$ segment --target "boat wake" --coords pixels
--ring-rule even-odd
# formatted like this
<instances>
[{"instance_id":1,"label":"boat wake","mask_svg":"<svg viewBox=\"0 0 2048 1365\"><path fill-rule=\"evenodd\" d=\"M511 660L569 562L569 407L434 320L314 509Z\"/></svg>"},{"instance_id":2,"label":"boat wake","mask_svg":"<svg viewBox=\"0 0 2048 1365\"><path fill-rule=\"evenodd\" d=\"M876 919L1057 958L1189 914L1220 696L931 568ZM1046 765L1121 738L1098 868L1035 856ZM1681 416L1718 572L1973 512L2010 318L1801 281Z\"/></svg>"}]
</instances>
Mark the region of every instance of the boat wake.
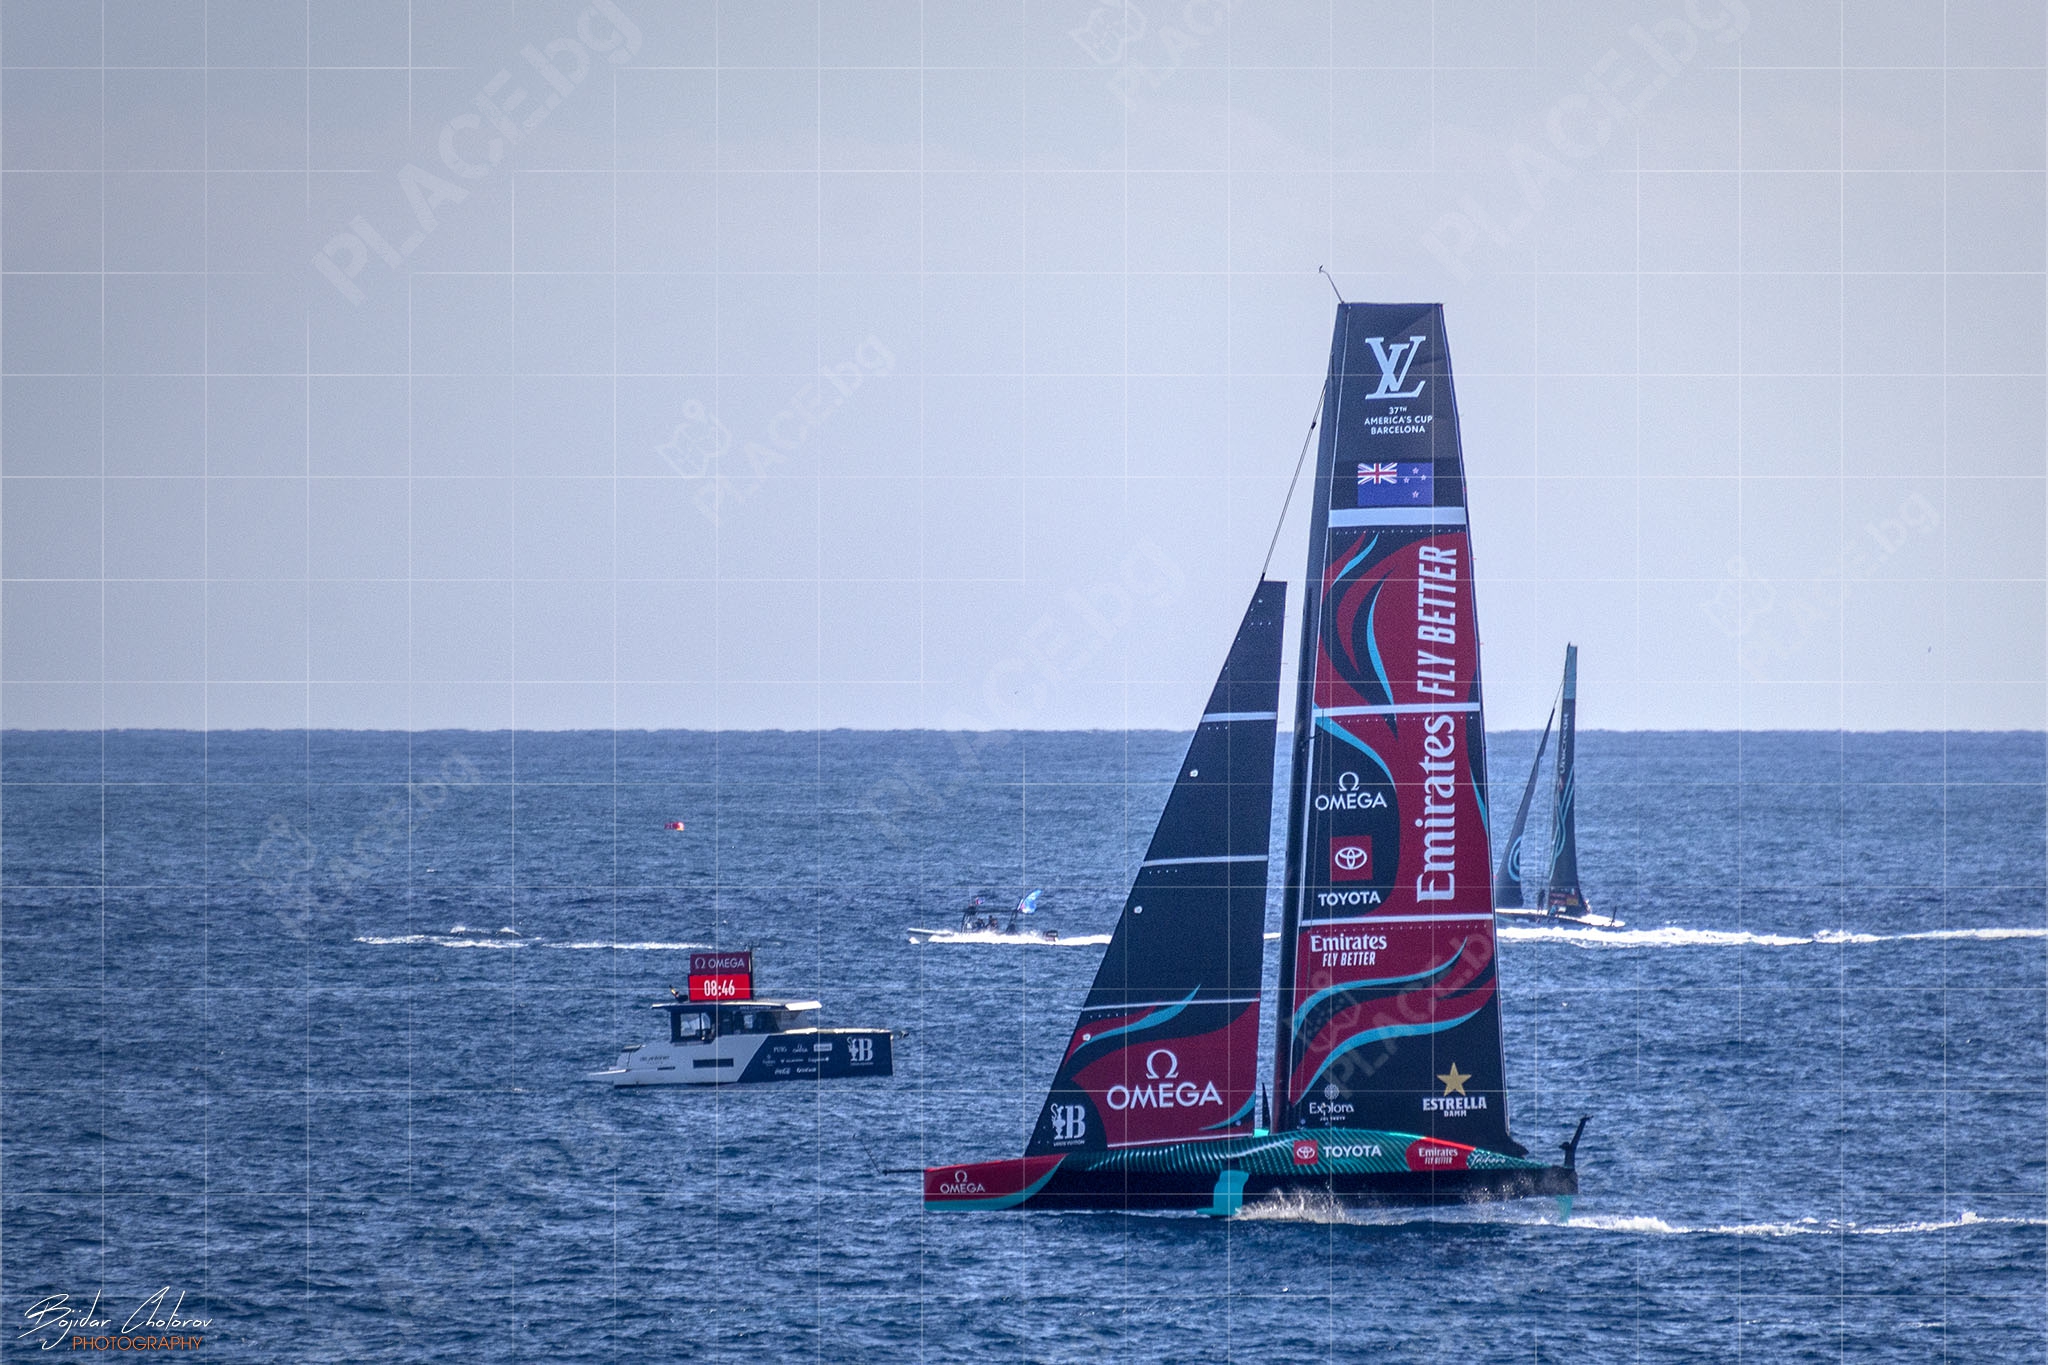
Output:
<instances>
[{"instance_id":1,"label":"boat wake","mask_svg":"<svg viewBox=\"0 0 2048 1365\"><path fill-rule=\"evenodd\" d=\"M631 951L682 951L707 948L713 945L685 942L552 941L522 936L514 929L505 926L490 936L463 925L455 925L445 934L427 933L382 936L372 935L357 936L354 942L374 946L426 946L456 949L495 949L540 948L575 950L612 949Z\"/></svg>"},{"instance_id":2,"label":"boat wake","mask_svg":"<svg viewBox=\"0 0 2048 1365\"><path fill-rule=\"evenodd\" d=\"M1363 1218L1364 1210L1348 1209L1329 1196L1320 1194L1274 1195L1258 1202L1245 1204L1236 1216L1237 1221L1263 1221L1320 1224L1343 1224L1370 1220Z\"/></svg>"},{"instance_id":3,"label":"boat wake","mask_svg":"<svg viewBox=\"0 0 2048 1365\"><path fill-rule=\"evenodd\" d=\"M1554 926L1526 927L1501 924L1496 933L1506 940L1562 943L1585 949L1621 948L1856 946L1900 942L1951 940L1991 941L2048 938L2048 928L2004 927L1924 931L1892 934L1823 930L1810 935L1789 935L1740 930L1712 930L1669 926L1652 929L1609 929Z\"/></svg>"},{"instance_id":4,"label":"boat wake","mask_svg":"<svg viewBox=\"0 0 2048 1365\"><path fill-rule=\"evenodd\" d=\"M1107 934L1080 935L1051 939L1039 934L1013 934L996 931L919 930L910 932L910 942L924 944L1018 945L1026 946L1065 947L1103 946L1109 943L1111 936Z\"/></svg>"},{"instance_id":5,"label":"boat wake","mask_svg":"<svg viewBox=\"0 0 2048 1365\"><path fill-rule=\"evenodd\" d=\"M1648 1236L1721 1236L1778 1238L1804 1236L1885 1236L1924 1235L1979 1228L2003 1227L2048 1228L2048 1219L1999 1217L1984 1217L1965 1210L1954 1219L1885 1224L1806 1218L1791 1222L1768 1222L1739 1224L1681 1225L1657 1218L1594 1214L1572 1218L1570 1228Z\"/></svg>"},{"instance_id":6,"label":"boat wake","mask_svg":"<svg viewBox=\"0 0 2048 1365\"><path fill-rule=\"evenodd\" d=\"M1376 1209L1347 1207L1324 1195L1275 1196L1256 1204L1248 1204L1237 1216L1241 1220L1375 1227L1439 1226L1549 1226L1574 1231L1637 1236L1694 1236L1776 1238L1808 1236L1914 1236L1997 1227L2048 1228L2048 1218L1985 1217L1965 1210L1953 1219L1885 1224L1806 1218L1794 1221L1729 1224L1682 1224L1651 1216L1581 1214L1562 1221L1554 1213L1538 1207L1512 1204L1474 1205L1448 1209Z\"/></svg>"}]
</instances>

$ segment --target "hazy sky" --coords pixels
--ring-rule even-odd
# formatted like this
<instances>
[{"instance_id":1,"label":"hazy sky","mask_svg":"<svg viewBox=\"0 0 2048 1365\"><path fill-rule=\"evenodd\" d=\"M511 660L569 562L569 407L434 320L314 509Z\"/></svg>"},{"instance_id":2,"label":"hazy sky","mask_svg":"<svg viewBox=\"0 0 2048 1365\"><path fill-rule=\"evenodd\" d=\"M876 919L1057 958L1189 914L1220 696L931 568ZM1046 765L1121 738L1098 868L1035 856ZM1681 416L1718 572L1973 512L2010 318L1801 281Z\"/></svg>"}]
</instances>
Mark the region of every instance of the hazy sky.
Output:
<instances>
[{"instance_id":1,"label":"hazy sky","mask_svg":"<svg viewBox=\"0 0 2048 1365\"><path fill-rule=\"evenodd\" d=\"M2048 26L2040 0L1393 2L850 0L676 4L5 0L0 18L0 724L16 727L1190 726L1258 573L1326 365L1333 304L1324 264L1349 298L1444 301L1464 423L1492 724L1540 725L1568 639L1581 644L1582 723L1592 727L2039 727L2048 722L2048 274ZM1283 531L1273 574L1299 579L1306 522Z\"/></svg>"}]
</instances>

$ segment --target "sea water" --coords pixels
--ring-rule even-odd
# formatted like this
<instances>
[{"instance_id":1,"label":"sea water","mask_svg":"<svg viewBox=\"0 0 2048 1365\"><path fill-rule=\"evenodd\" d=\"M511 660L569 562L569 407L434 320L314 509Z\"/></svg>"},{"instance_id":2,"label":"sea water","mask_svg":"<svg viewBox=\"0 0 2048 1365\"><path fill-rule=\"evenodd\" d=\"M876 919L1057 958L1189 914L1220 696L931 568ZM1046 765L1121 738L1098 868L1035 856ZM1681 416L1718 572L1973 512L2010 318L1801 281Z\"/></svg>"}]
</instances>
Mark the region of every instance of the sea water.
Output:
<instances>
[{"instance_id":1,"label":"sea water","mask_svg":"<svg viewBox=\"0 0 2048 1365\"><path fill-rule=\"evenodd\" d=\"M1305 1199L1252 1207L1241 1217L923 1213L914 1166L1018 1154L1101 952L1099 945L909 945L906 926L951 924L972 894L1000 907L1043 886L1039 924L1073 938L1111 928L1186 740L1174 735L7 733L0 749L0 1349L45 1360L56 1294L106 1334L202 1335L212 1360L1134 1360L2041 1359L2048 1348L2048 916L2044 916L2044 743L2042 735L1582 734L1579 857L1594 905L1627 921L1620 932L1523 922L1502 931L1503 1008L1513 1131L1544 1155L1590 1114L1571 1220L1550 1200L1462 1210L1361 1212ZM682 982L692 946L755 947L761 992L824 1000L826 1023L904 1028L893 1080L622 1093L582 1078L662 1028L650 1005ZM1516 799L1536 736L1493 740L1495 801Z\"/></svg>"}]
</instances>

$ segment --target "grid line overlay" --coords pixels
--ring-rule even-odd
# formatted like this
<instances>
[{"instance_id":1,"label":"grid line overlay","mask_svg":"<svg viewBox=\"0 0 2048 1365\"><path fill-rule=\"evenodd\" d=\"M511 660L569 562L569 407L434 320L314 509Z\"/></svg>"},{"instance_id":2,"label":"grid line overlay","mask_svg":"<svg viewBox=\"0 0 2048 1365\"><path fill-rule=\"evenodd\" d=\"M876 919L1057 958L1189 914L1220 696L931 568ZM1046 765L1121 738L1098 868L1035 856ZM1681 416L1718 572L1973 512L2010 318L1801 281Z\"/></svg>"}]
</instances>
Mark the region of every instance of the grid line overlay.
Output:
<instances>
[{"instance_id":1,"label":"grid line overlay","mask_svg":"<svg viewBox=\"0 0 2048 1365\"><path fill-rule=\"evenodd\" d=\"M334 8L302 0L297 62L215 62L216 42L258 41L220 32L214 6L196 13L202 62L112 60L121 13L101 2L93 61L40 60L66 42L30 4L0 9L0 93L94 87L97 154L79 165L35 164L61 133L35 124L31 100L7 101L0 206L0 915L19 929L75 888L97 900L97 1274L116 1283L126 1203L108 1136L122 1120L113 982L138 894L193 894L197 903L202 1038L228 1035L273 987L215 979L241 925L237 862L262 845L238 748L261 728L299 730L302 762L274 809L324 865L368 837L334 824L341 797L402 799L402 882L377 869L324 892L317 873L280 894L314 928L280 947L297 970L298 1177L240 1189L215 1187L248 1120L234 1087L200 1086L201 1276L237 1276L215 1242L237 1207L297 1197L299 1317L333 1358L377 1350L374 1324L329 1317L321 1208L364 1204L362 1193L323 1186L323 1047L334 1046L316 1009L341 993L317 928L358 894L393 902L349 951L403 951L403 1197L435 1189L434 1124L467 1098L543 1126L561 1115L554 1076L531 1070L536 1041L585 993L617 1043L632 1041L671 961L616 947L652 933L648 904L668 899L709 944L774 937L776 975L855 993L836 951L847 914L872 913L877 934L979 889L1055 887L1052 899L1101 914L1142 845L1161 790L1158 735L1218 651L1207 625L1232 611L1285 482L1297 403L1319 381L1325 259L1349 297L1449 297L1487 560L1497 714L1514 723L1549 692L1553 637L1605 631L1588 680L1611 668L1603 723L1650 726L1692 698L1731 738L1733 931L1833 954L1831 1041L1838 1074L1859 1064L1854 1013L1889 989L1863 984L1872 947L1809 933L2040 929L2038 877L1993 878L1964 829L1979 797L2026 802L2038 784L1979 779L1973 728L2036 742L2048 696L2048 571L2026 559L2048 521L2048 453L2013 418L2031 396L2048 431L2048 377L2024 315L2003 367L1969 336L1996 288L2042 299L2048 240L1986 248L1978 180L2010 179L2018 218L2048 175L2034 162L1990 169L1950 110L1981 82L2040 83L2040 62L1953 61L1945 3L1936 67L1853 56L1847 3L1813 5L1833 14L1833 62L1782 60L1794 17L1756 11L1724 50L1707 31L1669 97L1732 79L1732 166L1645 166L1674 126L1718 129L1713 112L1617 121L1611 144L1550 186L1527 226L1511 228L1518 189L1502 153L1541 133L1554 102L1579 91L1589 62L1632 41L1628 16L1602 11L1590 26L1529 9L1526 54L1432 1L1422 51L1371 66L1351 59L1340 4L1257 20L1239 6L1209 35L1171 6L997 7L963 38L958 15L934 2L890 59L842 61L843 5L787 7L801 23L765 39L759 19L725 4L709 9L699 61L645 19L646 57L592 70L481 179L443 175L431 136L501 65L545 92L522 50L576 30L539 6L470 36L464 57L405 5L403 64L321 59ZM976 987L1008 1057L967 1084L907 1058L865 1110L820 1088L800 1126L911 1106L919 1160L996 1147L1030 1119L1074 972L1046 954L992 957ZM1585 1062L1555 1005L1629 1008L1629 1081L1655 1088L1655 1006L1676 992L1648 950L1633 958L1509 938L1508 1011L1532 1022L1512 1068L1517 1121L1533 1148L1586 1090ZM2005 1093L1952 1060L1985 1000L2036 1008L2037 984L1953 987L1986 952L2039 966L2040 942L1939 937L1941 1351L1966 1355L1977 1267L1951 1219L1985 1199L2047 1227L2035 1188L1952 1168L1949 1106ZM1088 1249L1115 1259L1093 1284L1118 1306L1090 1326L1102 1352L1147 1359L1146 1301L1166 1293L1146 1220L1080 1230L1002 1221L965 1240L1010 1253L1018 1322L1075 1314L1058 1272ZM432 995L481 950L378 938L458 940L472 913L532 935L482 993L516 1045L502 1086L450 1084ZM507 729L502 772L462 787L502 803L505 874L464 880L426 864L448 853L440 807L422 807L450 752L431 731ZM1403 1233L1321 1214L1295 1231L1321 1358L1344 1359L1359 1326L1356 1267ZM1859 81L1868 75L1939 76L1938 168L1855 167ZM1218 1250L1214 1320L1228 1358L1268 1354L1274 1227L1231 1222L1203 1233ZM901 1281L916 1286L902 1350L939 1359L958 1349L961 1237L926 1218L899 1245ZM348 305L301 259L360 215L397 248L411 213L391 171L413 163L462 190L394 269L374 242ZM1907 177L1935 177L1939 269L1852 261L1859 197ZM1852 830L1886 796L1933 802L1941 820L1938 877L1874 882L1853 861ZM706 1133L713 1224L749 1217L758 1098L738 1090L676 1113ZM178 786L197 786L200 882L137 875L119 816ZM196 81L198 163L116 164L134 138L123 100L150 82ZM754 733L793 724L809 731L792 772L799 810L776 834L812 838L793 880L734 837L787 755ZM1887 367L1862 343L1864 289L1933 284L1942 310L1939 345ZM197 174L196 261L144 258L120 208L142 182ZM607 1299L616 1317L634 1314L648 1191L614 1159L603 1181ZM1832 806L1832 876L1749 880L1779 852L1770 826L1786 787L1822 789L1803 814ZM793 1253L795 1354L832 1359L845 1287L822 1240ZM1860 1246L1846 1143L1833 1151L1833 1350L1846 1359L1867 1339L1850 1255ZM1912 708L1940 717L1938 779L1878 781L1856 734ZM1778 156L1772 100L1804 77L1834 99L1833 166L1754 164ZM1662 865L1642 802L1625 803L1618 748L1608 770L1614 827L1631 831L1633 917L1652 923L1686 878ZM1735 1256L1733 1324L1714 1318L1738 1357L1788 1350L1767 1259ZM916 1034L944 1038L960 1006L958 961L921 949L891 985ZM1132 540L1165 545L1182 587L1134 605L1101 645L1082 651ZM18 1202L77 1192L0 1180L0 1307L12 1322L46 1260L16 1217ZM1935 433L1901 430L1923 465L1877 458L1851 439L1873 391L1931 394ZM299 160L262 158L248 120L215 103L280 75L297 81ZM989 823L997 858L935 844L905 849L880 832L889 801L909 824L956 795ZM1833 268L1772 261L1794 231L1771 217L1807 178L1832 182ZM877 717L875 728L973 733L952 755L874 761L848 796L846 743L834 737ZM363 122L322 124L324 84L397 75L403 82L402 136L379 143ZM657 80L676 103L708 89L708 156L684 170L649 169L643 124L680 144L668 103L629 103ZM1726 949L1738 1038L1769 1027L1784 944ZM1600 1339L1649 1360L1668 1259L1645 1240L1628 1244L1631 1319ZM97 797L93 876L37 865L47 802ZM330 735L354 727L406 732L402 781L321 775ZM866 372L791 450L771 433L869 338L887 346L894 368ZM1834 385L1832 428L1786 470L1773 384ZM1673 436L1672 390L1725 396L1733 461L1704 465ZM1696 209L1726 181L1732 260L1696 242L1699 259L1671 264L1678 226L1648 213L1692 194ZM124 769L128 729L194 730L202 737L195 781L154 780ZM655 805L685 805L705 863L665 880L634 848ZM1666 325L1669 299L1732 292L1726 347L1705 356L1679 348ZM562 903L593 900L607 928L601 984L565 985ZM137 454L137 395L198 393L195 471L170 452L173 403L148 409L162 448ZM90 269L35 215L62 201L55 183L96 182ZM13 978L8 958L42 961L0 934L0 1015L37 1029L64 990ZM134 309L197 282L196 356L149 359L144 341L187 319L163 303L155 332ZM876 1165L863 1137L813 1143L808 1174L841 1208L865 1202L833 1181ZM1754 323L1782 289L1833 361L1792 364ZM1939 662L1868 649L1874 599L1896 593ZM608 839L609 873L556 878L556 814ZM548 771L563 729L608 733L608 775L571 782ZM96 781L43 773L43 730L98 731ZM1744 728L1809 730L1832 740L1832 775L1783 780L1780 738ZM1832 556L1770 558L1784 503L1832 525ZM295 181L309 247L254 218L265 178ZM835 880L821 850L837 829L865 829L884 871ZM640 731L711 730L708 748L651 778ZM1389 124L1420 102L1419 128L1341 148L1347 93ZM862 144L833 113L913 94L915 114ZM1083 779L1055 740L1008 733L1102 728L1120 733ZM1458 259L1469 279L1423 244L1429 222L1492 213ZM75 445L43 418L53 394L89 394L96 439ZM540 1264L516 1264L505 1283L513 1319L543 1321ZM296 422L251 435L253 394L296 385ZM1994 454L1952 436L1984 394L2001 394ZM1741 1187L1738 1224L1779 1226L1783 1204L1770 1184ZM730 442L693 474L659 452L686 432ZM1074 26L1115 8L1120 55L1104 62ZM1571 229L1626 237L1625 265L1589 258ZM610 1095L573 1102L578 1122L616 1142ZM1675 544L1688 498L1727 545ZM770 95L808 88L808 147ZM254 363L260 333L296 342L296 366ZM644 299L689 300L659 328L634 311ZM61 323L97 314L92 344L73 354ZM398 1305L397 1275L339 1271ZM287 238L273 261L216 261L219 238L259 256ZM1516 1323L1516 1340L1552 1346L1557 1322ZM477 1206L512 1227L524 1216L509 1195ZM1587 318L1615 300L1617 334L1591 336ZM0 1149L30 1161L21 1109ZM289 429L296 471L261 456ZM590 318L593 354L558 365ZM67 554L68 536L89 525L95 554ZM912 1197L878 1180L872 1209ZM1673 646L1670 619L1713 648ZM1443 1342L1411 1321L1402 1348ZM1835 1118L1850 1124L1850 1088L1838 1079ZM2005 633L1996 649L1972 644L1982 623ZM1594 211L1617 181L1626 213ZM1899 920L1873 919L1876 896L1893 898ZM674 181L667 199L642 198L652 177Z\"/></svg>"}]
</instances>

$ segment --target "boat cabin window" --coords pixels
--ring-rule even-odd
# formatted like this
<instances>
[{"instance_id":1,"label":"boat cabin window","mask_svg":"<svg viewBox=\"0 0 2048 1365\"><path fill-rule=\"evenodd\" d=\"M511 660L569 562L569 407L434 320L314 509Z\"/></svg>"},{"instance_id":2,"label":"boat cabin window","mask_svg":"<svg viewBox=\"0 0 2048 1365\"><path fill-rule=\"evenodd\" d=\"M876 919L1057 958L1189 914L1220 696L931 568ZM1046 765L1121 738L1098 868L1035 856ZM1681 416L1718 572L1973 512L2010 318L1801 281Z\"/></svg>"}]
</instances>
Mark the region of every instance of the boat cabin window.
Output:
<instances>
[{"instance_id":1,"label":"boat cabin window","mask_svg":"<svg viewBox=\"0 0 2048 1365\"><path fill-rule=\"evenodd\" d=\"M720 1011L719 1030L720 1034L754 1034L778 1032L782 1029L780 1011L763 1008L743 1008L739 1009L728 1007Z\"/></svg>"},{"instance_id":2,"label":"boat cabin window","mask_svg":"<svg viewBox=\"0 0 2048 1365\"><path fill-rule=\"evenodd\" d=\"M712 1015L707 1012L693 1012L678 1010L670 1010L672 1024L672 1042L691 1043L711 1040L715 1035Z\"/></svg>"}]
</instances>

